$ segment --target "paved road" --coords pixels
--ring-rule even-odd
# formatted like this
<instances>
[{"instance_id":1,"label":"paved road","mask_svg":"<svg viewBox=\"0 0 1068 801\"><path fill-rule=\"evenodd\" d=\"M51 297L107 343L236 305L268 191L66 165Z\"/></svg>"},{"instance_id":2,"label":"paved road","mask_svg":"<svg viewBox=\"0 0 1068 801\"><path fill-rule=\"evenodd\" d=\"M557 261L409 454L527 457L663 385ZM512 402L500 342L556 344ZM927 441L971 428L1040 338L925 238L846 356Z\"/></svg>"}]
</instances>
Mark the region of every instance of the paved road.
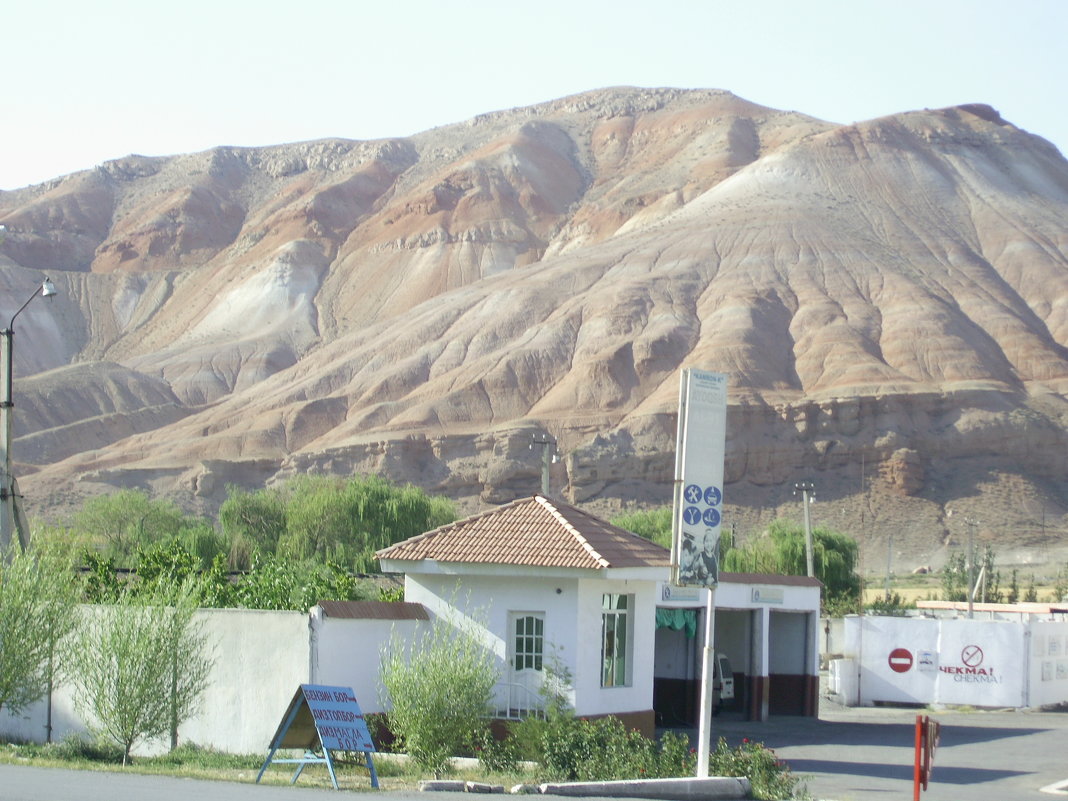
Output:
<instances>
[{"instance_id":1,"label":"paved road","mask_svg":"<svg viewBox=\"0 0 1068 801\"><path fill-rule=\"evenodd\" d=\"M888 708L845 709L823 700L819 719L777 717L766 723L746 722L726 714L715 719L714 734L736 744L744 737L764 742L790 763L796 773L804 775L813 798L846 801L911 798L915 710ZM932 783L922 797L926 801L1052 801L1060 796L1041 793L1041 787L1068 780L1068 712L942 712L929 713L942 724L942 741L937 752ZM128 774L87 772L0 765L0 801L265 801L311 801L329 798L330 789L268 786ZM431 795L390 791L377 794L388 801L458 801L472 796L451 793Z\"/></svg>"},{"instance_id":2,"label":"paved road","mask_svg":"<svg viewBox=\"0 0 1068 801\"><path fill-rule=\"evenodd\" d=\"M777 717L764 724L745 722L725 715L714 719L714 734L736 744L743 736L763 742L790 764L795 773L807 776L807 785L814 798L853 801L864 799L911 799L916 710L893 708L845 708L821 699L820 719ZM988 711L926 711L922 711L941 723L941 742L935 755L933 776L927 791L920 796L926 801L1052 801L1060 796L1041 792L1042 787L1068 780L1068 712Z\"/></svg>"}]
</instances>

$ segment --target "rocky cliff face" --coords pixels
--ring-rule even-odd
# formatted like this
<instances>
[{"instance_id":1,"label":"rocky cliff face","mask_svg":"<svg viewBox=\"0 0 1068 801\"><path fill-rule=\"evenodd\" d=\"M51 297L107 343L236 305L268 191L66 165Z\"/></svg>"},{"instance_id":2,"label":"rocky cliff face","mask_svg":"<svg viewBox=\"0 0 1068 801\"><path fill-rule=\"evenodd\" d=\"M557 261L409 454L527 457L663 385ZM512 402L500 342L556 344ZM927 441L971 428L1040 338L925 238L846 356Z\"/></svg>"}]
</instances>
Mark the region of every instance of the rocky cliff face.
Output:
<instances>
[{"instance_id":1,"label":"rocky cliff face","mask_svg":"<svg viewBox=\"0 0 1068 801\"><path fill-rule=\"evenodd\" d=\"M847 127L757 106L723 91L600 90L380 143L333 140L160 158L131 157L0 197L0 218L9 229L0 249L0 283L13 311L47 272L62 293L54 302L32 303L17 320L15 456L30 512L60 512L87 495L131 484L171 495L189 509L213 510L232 483L252 487L307 471L374 471L453 495L469 510L538 490L542 452L531 437L551 434L562 458L550 475L555 489L599 512L670 500L679 369L692 365L729 374L727 519L744 536L780 514L797 514L792 483L805 478L817 482L816 521L855 534L864 542L869 568L882 571L892 535L900 568L937 561L963 538L967 519L1009 560L1067 557L1068 449L1068 163L1050 143L1016 128L985 105L910 112Z\"/></svg>"}]
</instances>

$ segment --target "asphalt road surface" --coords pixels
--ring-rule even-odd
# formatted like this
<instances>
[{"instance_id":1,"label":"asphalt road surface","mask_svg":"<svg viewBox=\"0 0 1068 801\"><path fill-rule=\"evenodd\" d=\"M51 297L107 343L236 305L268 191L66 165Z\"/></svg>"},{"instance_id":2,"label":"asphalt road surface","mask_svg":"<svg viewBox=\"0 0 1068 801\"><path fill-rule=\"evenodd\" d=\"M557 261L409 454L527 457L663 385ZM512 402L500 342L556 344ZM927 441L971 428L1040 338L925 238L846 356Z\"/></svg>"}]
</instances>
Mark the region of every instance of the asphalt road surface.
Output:
<instances>
[{"instance_id":1,"label":"asphalt road surface","mask_svg":"<svg viewBox=\"0 0 1068 801\"><path fill-rule=\"evenodd\" d=\"M724 736L732 745L745 738L765 742L804 779L813 798L846 801L912 798L912 783L915 710L892 708L846 709L822 700L820 719L776 717L765 723L747 722L725 713L714 720L713 737ZM1042 792L1042 788L1068 781L1068 712L924 710L941 724L941 742L935 755L931 785L921 796L924 801L1048 801L1067 796ZM333 789L269 786L108 772L74 771L0 764L0 801L310 801L325 798ZM374 793L385 801L458 801L460 794L422 794L387 791Z\"/></svg>"},{"instance_id":2,"label":"asphalt road surface","mask_svg":"<svg viewBox=\"0 0 1068 801\"><path fill-rule=\"evenodd\" d=\"M941 724L941 740L934 757L934 767L928 789L920 795L926 801L1014 801L1068 799L1068 787L1064 795L1045 793L1042 788L1068 781L1068 712L921 710L883 707L845 708L821 698L820 719L776 717L765 723L745 722L725 714L714 719L713 736L723 736L732 744L744 737L763 742L789 763L795 773L803 776L813 798L840 801L912 798L916 714L928 715Z\"/></svg>"}]
</instances>

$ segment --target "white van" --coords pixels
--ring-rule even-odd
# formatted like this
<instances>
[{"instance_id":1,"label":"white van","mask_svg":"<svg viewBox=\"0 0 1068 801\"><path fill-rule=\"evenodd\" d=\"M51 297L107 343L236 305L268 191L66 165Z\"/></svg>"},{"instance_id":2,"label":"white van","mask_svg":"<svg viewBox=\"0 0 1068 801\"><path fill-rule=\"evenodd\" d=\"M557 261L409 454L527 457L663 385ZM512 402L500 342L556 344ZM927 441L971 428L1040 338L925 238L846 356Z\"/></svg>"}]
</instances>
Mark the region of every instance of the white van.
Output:
<instances>
[{"instance_id":1,"label":"white van","mask_svg":"<svg viewBox=\"0 0 1068 801\"><path fill-rule=\"evenodd\" d=\"M726 655L719 652L714 658L713 681L713 709L715 713L724 706L725 702L730 702L734 700L735 696L734 678L730 663Z\"/></svg>"}]
</instances>

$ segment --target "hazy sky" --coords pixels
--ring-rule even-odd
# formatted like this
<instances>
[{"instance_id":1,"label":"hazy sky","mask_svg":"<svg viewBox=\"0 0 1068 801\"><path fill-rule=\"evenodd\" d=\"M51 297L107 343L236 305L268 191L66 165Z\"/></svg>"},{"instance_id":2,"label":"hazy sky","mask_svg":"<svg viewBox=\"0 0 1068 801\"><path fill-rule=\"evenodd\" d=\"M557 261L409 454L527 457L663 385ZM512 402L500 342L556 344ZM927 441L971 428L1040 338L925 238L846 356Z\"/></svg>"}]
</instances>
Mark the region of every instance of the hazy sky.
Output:
<instances>
[{"instance_id":1,"label":"hazy sky","mask_svg":"<svg viewBox=\"0 0 1068 801\"><path fill-rule=\"evenodd\" d=\"M592 89L622 85L725 89L760 104L846 123L914 109L977 102L992 104L1009 122L1050 140L1068 154L1068 0L658 0L601 2L545 0L378 0L184 0L168 3L145 0L31 0L8 4L0 18L0 64L0 189L18 188L132 153L159 155L199 151L219 145L267 145L329 137L364 139L408 135L490 111L532 104Z\"/></svg>"}]
</instances>

